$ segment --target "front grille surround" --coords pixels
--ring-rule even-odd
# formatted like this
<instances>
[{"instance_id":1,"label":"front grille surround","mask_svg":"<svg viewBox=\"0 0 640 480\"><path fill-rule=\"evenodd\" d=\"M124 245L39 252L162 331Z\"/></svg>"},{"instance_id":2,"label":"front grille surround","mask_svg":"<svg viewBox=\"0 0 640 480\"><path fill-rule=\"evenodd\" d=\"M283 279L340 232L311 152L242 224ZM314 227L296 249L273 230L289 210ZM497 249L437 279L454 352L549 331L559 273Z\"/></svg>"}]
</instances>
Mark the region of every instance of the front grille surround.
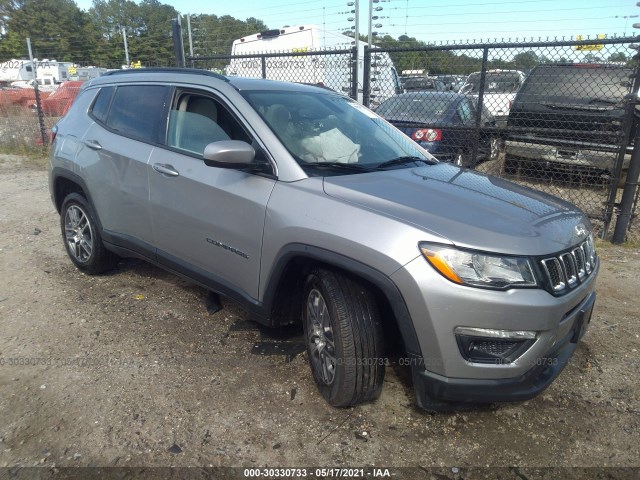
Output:
<instances>
[{"instance_id":1,"label":"front grille surround","mask_svg":"<svg viewBox=\"0 0 640 480\"><path fill-rule=\"evenodd\" d=\"M590 277L596 267L597 258L592 238L590 237L579 245L571 250L554 256L541 259L540 262L545 279L545 283L553 294L560 295L567 293L577 287Z\"/></svg>"}]
</instances>

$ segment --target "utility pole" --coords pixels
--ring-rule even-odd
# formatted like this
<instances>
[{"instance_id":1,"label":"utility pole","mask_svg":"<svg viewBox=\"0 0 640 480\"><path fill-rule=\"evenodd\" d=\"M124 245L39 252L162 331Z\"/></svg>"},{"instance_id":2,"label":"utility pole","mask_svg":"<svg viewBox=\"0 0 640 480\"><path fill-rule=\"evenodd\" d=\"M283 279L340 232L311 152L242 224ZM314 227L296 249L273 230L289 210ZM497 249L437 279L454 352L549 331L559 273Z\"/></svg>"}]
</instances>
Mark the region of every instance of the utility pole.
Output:
<instances>
[{"instance_id":1,"label":"utility pole","mask_svg":"<svg viewBox=\"0 0 640 480\"><path fill-rule=\"evenodd\" d=\"M172 35L175 55L176 59L176 67L181 68L185 68L185 59L183 42L181 22L180 15L178 17L172 20Z\"/></svg>"},{"instance_id":2,"label":"utility pole","mask_svg":"<svg viewBox=\"0 0 640 480\"><path fill-rule=\"evenodd\" d=\"M372 44L372 33L373 11L373 6L374 0L369 0L369 4L368 25L368 47L371 48Z\"/></svg>"},{"instance_id":3,"label":"utility pole","mask_svg":"<svg viewBox=\"0 0 640 480\"><path fill-rule=\"evenodd\" d=\"M41 99L38 86L37 77L37 63L34 59L32 52L31 40L28 36L27 41L28 53L30 58L33 75L34 87L34 91L36 103L37 112L39 124L42 143L43 146L47 146L48 142L46 131L43 112L41 105Z\"/></svg>"},{"instance_id":4,"label":"utility pole","mask_svg":"<svg viewBox=\"0 0 640 480\"><path fill-rule=\"evenodd\" d=\"M192 32L190 18L190 14L188 14L187 17L188 38L189 43L189 47L190 57L194 57L193 47Z\"/></svg>"},{"instance_id":5,"label":"utility pole","mask_svg":"<svg viewBox=\"0 0 640 480\"><path fill-rule=\"evenodd\" d=\"M358 81L359 79L359 0L355 0L347 3L347 6L355 8L350 12L354 14L354 22L355 20L354 32L354 36L352 60L353 64L352 69L352 88L351 97L356 100L358 99L359 85Z\"/></svg>"},{"instance_id":6,"label":"utility pole","mask_svg":"<svg viewBox=\"0 0 640 480\"><path fill-rule=\"evenodd\" d=\"M125 56L125 60L127 67L130 65L130 61L129 56L127 39L125 27L123 25L121 29L124 41Z\"/></svg>"}]
</instances>

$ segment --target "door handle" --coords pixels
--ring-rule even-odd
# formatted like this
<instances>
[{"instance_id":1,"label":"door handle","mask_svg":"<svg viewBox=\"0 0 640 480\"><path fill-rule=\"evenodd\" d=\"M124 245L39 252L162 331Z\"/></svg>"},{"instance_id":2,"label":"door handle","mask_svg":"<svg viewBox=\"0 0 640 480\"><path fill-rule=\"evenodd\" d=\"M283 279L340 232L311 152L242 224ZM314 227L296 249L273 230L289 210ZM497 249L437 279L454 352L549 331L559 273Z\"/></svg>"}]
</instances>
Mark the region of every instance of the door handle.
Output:
<instances>
[{"instance_id":1,"label":"door handle","mask_svg":"<svg viewBox=\"0 0 640 480\"><path fill-rule=\"evenodd\" d=\"M154 170L162 174L167 176L174 177L179 176L179 172L171 165L167 164L154 163L152 167Z\"/></svg>"},{"instance_id":2,"label":"door handle","mask_svg":"<svg viewBox=\"0 0 640 480\"><path fill-rule=\"evenodd\" d=\"M84 143L86 146L93 150L100 150L103 148L102 147L98 141L92 140L85 140Z\"/></svg>"}]
</instances>

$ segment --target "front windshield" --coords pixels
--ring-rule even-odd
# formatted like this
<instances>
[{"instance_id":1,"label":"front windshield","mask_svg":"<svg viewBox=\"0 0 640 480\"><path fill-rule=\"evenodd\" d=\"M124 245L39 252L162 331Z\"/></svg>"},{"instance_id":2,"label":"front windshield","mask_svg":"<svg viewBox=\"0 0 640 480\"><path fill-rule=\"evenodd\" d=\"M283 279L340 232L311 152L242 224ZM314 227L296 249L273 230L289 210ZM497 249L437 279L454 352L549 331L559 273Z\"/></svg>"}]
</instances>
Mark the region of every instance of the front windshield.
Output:
<instances>
[{"instance_id":1,"label":"front windshield","mask_svg":"<svg viewBox=\"0 0 640 480\"><path fill-rule=\"evenodd\" d=\"M258 91L250 91L243 94L247 100L261 116L299 164L306 169L315 169L332 165L340 169L340 174L368 170L396 159L414 157L419 161L433 162L433 157L414 142L377 115L348 98L334 94L322 92Z\"/></svg>"}]
</instances>

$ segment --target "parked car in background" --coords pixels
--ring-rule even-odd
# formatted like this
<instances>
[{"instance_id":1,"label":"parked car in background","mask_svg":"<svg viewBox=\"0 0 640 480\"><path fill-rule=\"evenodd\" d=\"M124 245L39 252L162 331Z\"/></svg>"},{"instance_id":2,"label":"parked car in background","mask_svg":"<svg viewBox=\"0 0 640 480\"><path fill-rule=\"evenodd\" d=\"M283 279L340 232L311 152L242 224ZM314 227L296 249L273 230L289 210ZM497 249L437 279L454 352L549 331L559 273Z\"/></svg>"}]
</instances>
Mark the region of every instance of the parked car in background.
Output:
<instances>
[{"instance_id":1,"label":"parked car in background","mask_svg":"<svg viewBox=\"0 0 640 480\"><path fill-rule=\"evenodd\" d=\"M511 104L522 84L525 78L525 74L517 70L504 70L496 69L486 71L483 96L483 103L495 118L498 126L505 126L507 121ZM481 72L476 72L469 75L460 90L460 93L469 94L478 97L481 80Z\"/></svg>"},{"instance_id":2,"label":"parked car in background","mask_svg":"<svg viewBox=\"0 0 640 480\"><path fill-rule=\"evenodd\" d=\"M451 91L458 92L466 80L462 77L455 75L437 75L437 79L441 81L445 84L445 88Z\"/></svg>"},{"instance_id":3,"label":"parked car in background","mask_svg":"<svg viewBox=\"0 0 640 480\"><path fill-rule=\"evenodd\" d=\"M483 160L497 158L500 144L497 136L475 131L477 104L477 99L453 92L411 92L396 96L386 101L375 111L440 160L452 162L460 166L471 166ZM481 118L481 127L495 127L495 119L484 106ZM478 137L478 152L474 161L472 154Z\"/></svg>"},{"instance_id":4,"label":"parked car in background","mask_svg":"<svg viewBox=\"0 0 640 480\"><path fill-rule=\"evenodd\" d=\"M48 97L42 101L42 108L45 115L52 116L63 116L68 110L84 82L85 81L69 81L63 83Z\"/></svg>"},{"instance_id":5,"label":"parked car in background","mask_svg":"<svg viewBox=\"0 0 640 480\"><path fill-rule=\"evenodd\" d=\"M632 69L621 65L595 64L543 64L535 67L530 73L514 100L508 122L509 127L520 130L510 133L505 145L505 171L512 173L524 162L593 170L612 173L616 164L621 141L619 133L625 115L623 98L631 92ZM624 167L628 168L631 152L629 148L625 156Z\"/></svg>"},{"instance_id":6,"label":"parked car in background","mask_svg":"<svg viewBox=\"0 0 640 480\"><path fill-rule=\"evenodd\" d=\"M444 91L448 90L444 83L440 80L436 78L430 77L410 77L405 79L403 89L403 93L418 91Z\"/></svg>"}]
</instances>

